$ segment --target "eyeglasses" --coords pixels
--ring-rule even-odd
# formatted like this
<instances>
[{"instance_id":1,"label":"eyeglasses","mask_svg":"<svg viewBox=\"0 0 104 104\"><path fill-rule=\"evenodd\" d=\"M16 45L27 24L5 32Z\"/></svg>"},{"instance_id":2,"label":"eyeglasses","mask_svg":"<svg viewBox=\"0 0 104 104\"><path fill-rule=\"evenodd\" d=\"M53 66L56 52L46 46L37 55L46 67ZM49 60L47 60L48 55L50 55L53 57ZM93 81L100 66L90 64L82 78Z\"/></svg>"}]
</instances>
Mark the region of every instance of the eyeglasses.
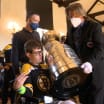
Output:
<instances>
[{"instance_id":1,"label":"eyeglasses","mask_svg":"<svg viewBox=\"0 0 104 104\"><path fill-rule=\"evenodd\" d=\"M31 53L37 55L38 55L42 54L42 50L40 51L35 51Z\"/></svg>"}]
</instances>

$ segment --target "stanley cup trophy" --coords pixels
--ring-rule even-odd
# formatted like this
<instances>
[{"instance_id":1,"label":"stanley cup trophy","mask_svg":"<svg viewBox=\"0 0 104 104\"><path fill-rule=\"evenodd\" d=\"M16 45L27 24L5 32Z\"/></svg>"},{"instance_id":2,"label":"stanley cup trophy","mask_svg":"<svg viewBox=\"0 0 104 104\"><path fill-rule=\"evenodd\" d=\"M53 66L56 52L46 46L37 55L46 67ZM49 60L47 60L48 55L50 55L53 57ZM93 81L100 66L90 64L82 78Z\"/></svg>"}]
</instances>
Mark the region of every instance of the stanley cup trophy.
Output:
<instances>
[{"instance_id":1,"label":"stanley cup trophy","mask_svg":"<svg viewBox=\"0 0 104 104\"><path fill-rule=\"evenodd\" d=\"M53 77L54 83L54 87L53 89L55 93L54 95L56 95L54 96L60 99L67 99L72 96L76 95L82 90L84 86L86 81L85 81L87 78L87 76L79 66L81 63L80 59L78 57L72 49L72 48L64 44L62 44L54 38L57 36L55 31L51 30L47 32L46 32L43 38L43 43L45 48L48 52L49 54L53 56L54 65L50 67L52 68L50 70L51 72Z\"/></svg>"}]
</instances>

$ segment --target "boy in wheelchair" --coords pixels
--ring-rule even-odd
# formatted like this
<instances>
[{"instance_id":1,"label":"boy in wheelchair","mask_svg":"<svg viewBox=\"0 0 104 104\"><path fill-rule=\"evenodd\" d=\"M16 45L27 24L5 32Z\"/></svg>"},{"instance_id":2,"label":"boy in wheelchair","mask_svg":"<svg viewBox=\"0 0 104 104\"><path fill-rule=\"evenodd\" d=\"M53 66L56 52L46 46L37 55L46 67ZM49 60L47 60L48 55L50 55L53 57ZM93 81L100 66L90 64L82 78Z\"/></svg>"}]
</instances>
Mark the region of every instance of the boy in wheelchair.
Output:
<instances>
[{"instance_id":1,"label":"boy in wheelchair","mask_svg":"<svg viewBox=\"0 0 104 104\"><path fill-rule=\"evenodd\" d=\"M66 101L62 101L56 100L53 101L52 92L53 94L52 86L53 84L50 72L49 72L47 65L46 66L42 64L41 65L42 59L42 48L41 43L38 42L33 40L30 40L26 42L24 46L26 56L28 57L29 61L29 62L23 65L21 70L21 74L15 79L13 86L16 91L20 96L19 98L21 99L19 103L18 101L18 104L43 104L41 103L45 104L43 103L52 104L77 104L71 100ZM50 56L49 55L47 59L49 64L52 64L52 60Z\"/></svg>"}]
</instances>

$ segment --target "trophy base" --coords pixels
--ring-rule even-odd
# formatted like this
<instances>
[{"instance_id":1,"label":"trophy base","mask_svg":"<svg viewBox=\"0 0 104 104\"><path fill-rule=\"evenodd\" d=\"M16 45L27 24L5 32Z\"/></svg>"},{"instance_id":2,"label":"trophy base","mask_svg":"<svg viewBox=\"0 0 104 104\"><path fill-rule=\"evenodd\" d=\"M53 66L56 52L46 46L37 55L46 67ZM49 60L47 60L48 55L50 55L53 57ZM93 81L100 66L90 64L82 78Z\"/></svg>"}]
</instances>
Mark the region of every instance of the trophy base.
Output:
<instances>
[{"instance_id":1,"label":"trophy base","mask_svg":"<svg viewBox=\"0 0 104 104\"><path fill-rule=\"evenodd\" d=\"M63 100L69 99L70 97L78 95L80 91L81 91L85 88L87 87L85 86L89 86L86 84L90 81L88 77L89 74L86 74L82 71L84 70L79 68L76 68L68 70L67 71L59 75L59 78L58 76L57 80L54 81L54 86L55 94L54 94L56 98Z\"/></svg>"}]
</instances>

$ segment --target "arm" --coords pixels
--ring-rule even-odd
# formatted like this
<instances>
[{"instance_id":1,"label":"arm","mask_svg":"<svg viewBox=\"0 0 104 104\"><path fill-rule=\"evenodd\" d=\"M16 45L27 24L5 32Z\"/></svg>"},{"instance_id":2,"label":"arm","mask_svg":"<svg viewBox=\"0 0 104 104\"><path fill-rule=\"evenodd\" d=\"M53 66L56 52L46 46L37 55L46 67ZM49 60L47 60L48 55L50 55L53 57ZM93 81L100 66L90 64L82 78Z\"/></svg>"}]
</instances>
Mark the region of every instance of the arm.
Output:
<instances>
[{"instance_id":1,"label":"arm","mask_svg":"<svg viewBox=\"0 0 104 104\"><path fill-rule=\"evenodd\" d=\"M89 34L90 34L89 37L89 41L87 41L86 46L87 46L86 49L87 47L86 51L89 50L88 52L90 52L90 54L86 55L89 57L84 61L86 62L81 65L81 68L83 68L85 73L86 71L87 73L92 72L92 69L95 69L98 61L102 59L102 56L104 58L103 52L104 54L103 45L102 34L101 25L97 23L95 23L91 25L90 25L89 29L90 27ZM89 43L91 44L88 44Z\"/></svg>"},{"instance_id":2,"label":"arm","mask_svg":"<svg viewBox=\"0 0 104 104\"><path fill-rule=\"evenodd\" d=\"M20 95L27 96L27 97L32 96L32 92L31 89L27 86L26 85L29 85L24 82L29 79L29 76L27 74L24 74L24 73L21 74L15 80L13 84L14 89L17 91ZM31 87L33 87L31 86ZM31 84L30 84L31 85Z\"/></svg>"},{"instance_id":3,"label":"arm","mask_svg":"<svg viewBox=\"0 0 104 104\"><path fill-rule=\"evenodd\" d=\"M103 57L104 57L103 53L104 54L103 44L102 35L101 25L96 23L93 28L92 36L94 44L93 49L91 56L89 56L88 62L89 60L94 67L94 63L95 65L97 61Z\"/></svg>"},{"instance_id":4,"label":"arm","mask_svg":"<svg viewBox=\"0 0 104 104\"><path fill-rule=\"evenodd\" d=\"M73 47L74 42L72 32L72 28L69 30L68 31L66 35L66 39L64 43L72 47L70 48L74 48Z\"/></svg>"}]
</instances>

